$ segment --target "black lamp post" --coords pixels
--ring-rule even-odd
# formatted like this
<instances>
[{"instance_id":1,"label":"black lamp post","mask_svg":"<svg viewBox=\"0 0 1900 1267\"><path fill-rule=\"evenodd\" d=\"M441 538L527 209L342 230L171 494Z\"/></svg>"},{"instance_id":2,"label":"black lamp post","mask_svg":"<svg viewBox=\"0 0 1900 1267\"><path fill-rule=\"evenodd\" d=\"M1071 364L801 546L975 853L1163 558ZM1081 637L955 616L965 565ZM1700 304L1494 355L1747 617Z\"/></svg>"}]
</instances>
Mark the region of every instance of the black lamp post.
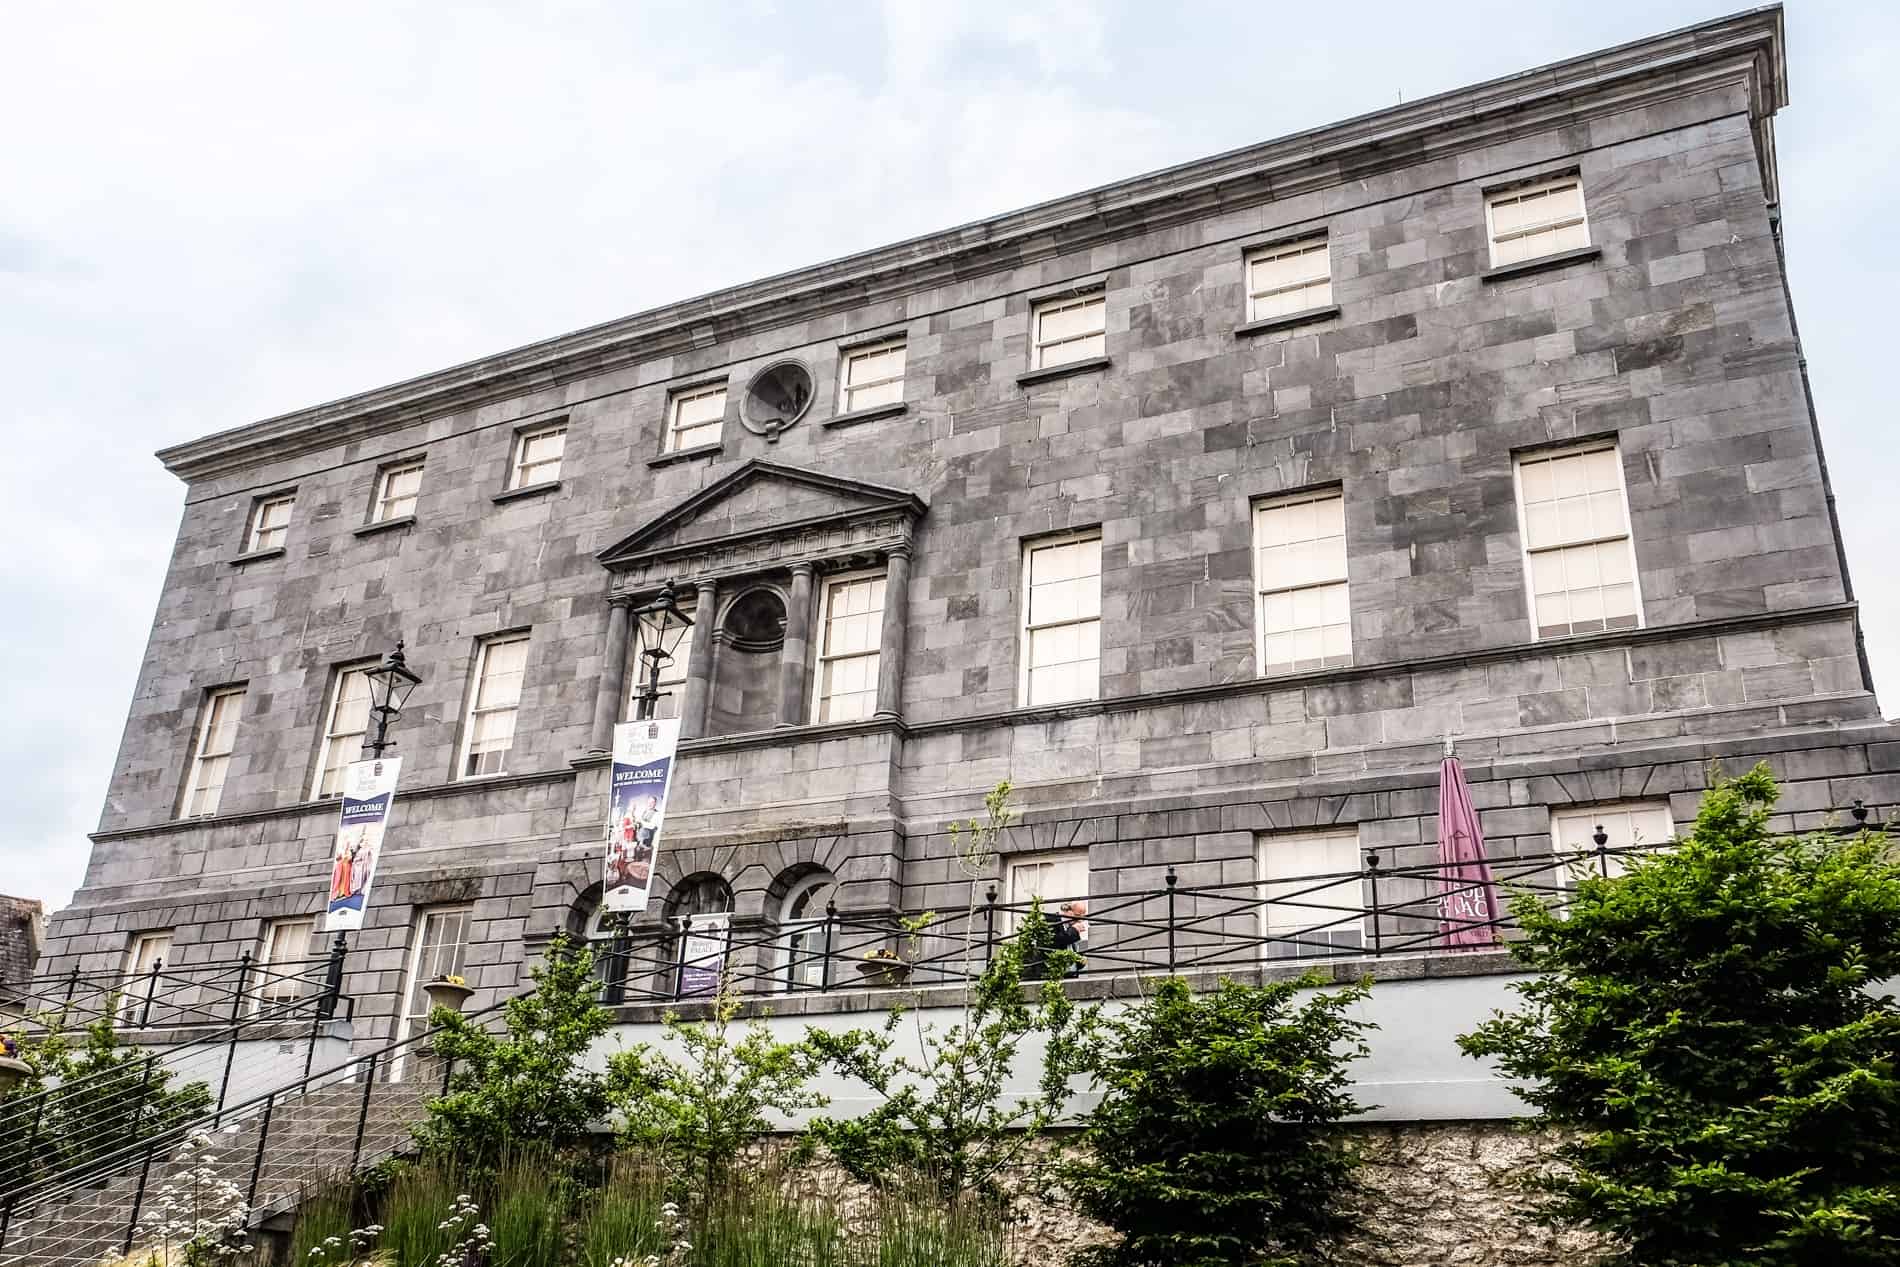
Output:
<instances>
[{"instance_id":1,"label":"black lamp post","mask_svg":"<svg viewBox=\"0 0 1900 1267\"><path fill-rule=\"evenodd\" d=\"M660 695L659 684L661 670L673 657L667 643L667 635L675 629L683 631L694 622L679 609L673 584L669 579L655 597L636 609L634 614L639 623L640 660L645 664L645 676L638 698L637 720L650 720L654 715Z\"/></svg>"},{"instance_id":2,"label":"black lamp post","mask_svg":"<svg viewBox=\"0 0 1900 1267\"><path fill-rule=\"evenodd\" d=\"M386 749L395 745L386 737L389 726L401 712L409 696L422 679L407 667L403 649L404 643L400 639L386 660L376 667L364 672L370 683L372 728L364 746L373 757L381 759Z\"/></svg>"}]
</instances>

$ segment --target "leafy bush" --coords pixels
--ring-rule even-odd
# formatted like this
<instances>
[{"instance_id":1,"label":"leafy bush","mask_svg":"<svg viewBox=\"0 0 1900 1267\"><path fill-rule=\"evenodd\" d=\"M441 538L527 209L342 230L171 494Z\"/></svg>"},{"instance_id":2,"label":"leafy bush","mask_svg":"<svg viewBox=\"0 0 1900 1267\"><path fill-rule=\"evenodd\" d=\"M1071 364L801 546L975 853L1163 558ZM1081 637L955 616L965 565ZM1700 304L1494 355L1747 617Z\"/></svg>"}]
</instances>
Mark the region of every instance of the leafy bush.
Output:
<instances>
[{"instance_id":1,"label":"leafy bush","mask_svg":"<svg viewBox=\"0 0 1900 1267\"><path fill-rule=\"evenodd\" d=\"M896 1050L907 1014L895 1009L880 1030L808 1031L807 1043L841 1073L864 1084L879 1100L871 1110L855 1119L816 1118L810 1125L810 1140L826 1148L853 1177L872 1182L898 1178L926 1184L952 1204L971 1196L1000 1202L1005 1175L1030 1156L1041 1133L1067 1107L1071 1078L1089 1069L1096 1026L1096 1011L1076 1008L1060 982L1077 955L1052 949L1050 924L1034 911L1017 937L1002 947L978 981L961 1021L946 1027L917 1023L915 1033L921 1058ZM1017 1100L1003 1098L1012 1064L1025 1039L1034 1036L1046 1044L1037 1094ZM1023 988L1025 964L1039 965L1049 976L1032 1007Z\"/></svg>"},{"instance_id":2,"label":"leafy bush","mask_svg":"<svg viewBox=\"0 0 1900 1267\"><path fill-rule=\"evenodd\" d=\"M673 1173L708 1194L724 1186L742 1149L772 1130L769 1112L789 1113L825 1105L827 1098L807 1089L819 1063L809 1043L775 1041L762 1021L753 1020L736 1039L734 1022L743 1000L724 982L704 1022L684 1023L671 1013L665 1017L665 1038L682 1046L682 1061L643 1045L617 1053L608 1061L608 1097L619 1114L622 1138L664 1162Z\"/></svg>"},{"instance_id":3,"label":"leafy bush","mask_svg":"<svg viewBox=\"0 0 1900 1267\"><path fill-rule=\"evenodd\" d=\"M424 1150L488 1172L498 1166L512 1141L532 1140L550 1149L562 1149L584 1140L590 1125L605 1115L608 1106L603 1078L580 1062L592 1042L606 1032L610 1017L595 1000L600 985L592 975L592 954L556 938L545 962L531 973L535 987L509 1000L503 1009L503 1035L492 1034L449 1008L436 1008L429 1021L440 1029L434 1040L434 1053L452 1062L448 1093L429 1102L426 1119L413 1132Z\"/></svg>"},{"instance_id":4,"label":"leafy bush","mask_svg":"<svg viewBox=\"0 0 1900 1267\"><path fill-rule=\"evenodd\" d=\"M1585 1225L1614 1238L1604 1262L1631 1264L1890 1264L1900 1259L1900 1010L1879 986L1900 972L1900 871L1883 836L1779 838L1766 825L1778 792L1766 766L1708 791L1691 834L1669 852L1636 862L1625 877L1581 879L1564 914L1522 898L1514 911L1527 936L1512 951L1537 976L1516 986L1524 1005L1514 1014L1496 1016L1460 1041L1469 1055L1495 1057L1539 1115L1532 1124L1574 1133L1552 1169L1531 1179L1544 1221Z\"/></svg>"},{"instance_id":5,"label":"leafy bush","mask_svg":"<svg viewBox=\"0 0 1900 1267\"><path fill-rule=\"evenodd\" d=\"M1355 1220L1345 1199L1354 1189L1355 1156L1333 1129L1341 1119L1362 1110L1350 1093L1347 1065L1368 1050L1362 1035L1370 1026L1348 1014L1369 993L1365 983L1333 991L1313 991L1317 978L1247 986L1224 980L1214 991L1196 996L1180 978L1170 978L1149 999L1113 1022L1114 1049L1099 1065L1103 1098L1084 1123L1088 1158L1064 1167L1063 1177L1081 1211L1113 1229L1116 1243L1080 1252L1075 1261L1106 1267L1261 1267L1322 1261Z\"/></svg>"}]
</instances>

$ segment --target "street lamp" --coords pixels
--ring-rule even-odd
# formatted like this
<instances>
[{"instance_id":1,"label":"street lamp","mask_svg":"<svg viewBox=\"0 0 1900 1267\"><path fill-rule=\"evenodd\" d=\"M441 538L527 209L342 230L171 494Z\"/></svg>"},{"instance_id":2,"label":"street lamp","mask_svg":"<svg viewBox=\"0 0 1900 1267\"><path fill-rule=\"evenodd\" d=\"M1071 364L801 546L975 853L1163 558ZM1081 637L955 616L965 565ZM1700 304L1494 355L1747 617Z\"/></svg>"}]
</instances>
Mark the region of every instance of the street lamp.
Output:
<instances>
[{"instance_id":1,"label":"street lamp","mask_svg":"<svg viewBox=\"0 0 1900 1267\"><path fill-rule=\"evenodd\" d=\"M401 712L409 696L422 679L407 667L403 649L404 643L400 639L386 660L376 667L365 671L370 684L371 698L372 736L364 745L373 757L380 759L387 748L395 745L386 737L389 726Z\"/></svg>"},{"instance_id":2,"label":"street lamp","mask_svg":"<svg viewBox=\"0 0 1900 1267\"><path fill-rule=\"evenodd\" d=\"M669 636L675 642L694 622L678 608L674 586L669 579L655 597L634 611L638 624L640 650L637 657L646 665L645 678L638 697L637 721L653 719L660 695L659 684L662 667L673 659Z\"/></svg>"}]
</instances>

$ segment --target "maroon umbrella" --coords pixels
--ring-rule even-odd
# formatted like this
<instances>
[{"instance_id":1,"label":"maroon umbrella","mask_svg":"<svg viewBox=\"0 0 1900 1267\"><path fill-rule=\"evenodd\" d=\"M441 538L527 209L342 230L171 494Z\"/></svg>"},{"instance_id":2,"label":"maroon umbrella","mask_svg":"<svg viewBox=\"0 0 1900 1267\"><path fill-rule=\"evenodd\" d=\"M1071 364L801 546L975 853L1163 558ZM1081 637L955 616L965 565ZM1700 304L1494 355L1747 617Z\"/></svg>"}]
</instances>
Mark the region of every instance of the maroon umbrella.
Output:
<instances>
[{"instance_id":1,"label":"maroon umbrella","mask_svg":"<svg viewBox=\"0 0 1900 1267\"><path fill-rule=\"evenodd\" d=\"M1441 765L1439 825L1441 937L1445 945L1456 948L1489 947L1498 941L1495 922L1501 915L1486 854L1482 832L1459 761L1448 752Z\"/></svg>"}]
</instances>

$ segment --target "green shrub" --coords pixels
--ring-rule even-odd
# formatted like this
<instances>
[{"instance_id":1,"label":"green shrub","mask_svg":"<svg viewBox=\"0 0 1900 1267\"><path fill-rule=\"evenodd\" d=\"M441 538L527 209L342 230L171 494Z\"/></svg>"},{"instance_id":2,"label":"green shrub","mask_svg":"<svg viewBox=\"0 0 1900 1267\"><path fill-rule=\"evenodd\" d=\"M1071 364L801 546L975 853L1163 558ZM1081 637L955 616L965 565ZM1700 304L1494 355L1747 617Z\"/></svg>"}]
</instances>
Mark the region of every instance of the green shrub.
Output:
<instances>
[{"instance_id":1,"label":"green shrub","mask_svg":"<svg viewBox=\"0 0 1900 1267\"><path fill-rule=\"evenodd\" d=\"M1870 1267L1900 1260L1900 1010L1883 986L1900 973L1900 870L1883 835L1782 837L1767 830L1778 789L1765 765L1708 790L1690 836L1616 878L1584 877L1561 914L1527 897L1514 906L1526 937L1512 951L1536 976L1514 987L1524 1000L1514 1015L1499 1014L1461 1041L1468 1055L1493 1057L1539 1115L1531 1124L1569 1133L1552 1166L1531 1178L1542 1220L1606 1232L1614 1247L1600 1262L1630 1264Z\"/></svg>"},{"instance_id":2,"label":"green shrub","mask_svg":"<svg viewBox=\"0 0 1900 1267\"><path fill-rule=\"evenodd\" d=\"M1249 1267L1322 1261L1355 1220L1345 1199L1352 1193L1356 1159L1333 1128L1343 1118L1362 1110L1350 1094L1347 1065L1367 1050L1362 1034L1369 1026L1349 1013L1368 993L1366 985L1317 992L1317 979L1275 982L1256 987L1223 980L1214 991L1195 996L1182 979L1170 978L1146 1001L1112 1023L1113 1045L1098 1069L1104 1097L1084 1122L1088 1157L1064 1167L1063 1177L1080 1211L1107 1225L1118 1236L1113 1244L1080 1252L1075 1261L1106 1267Z\"/></svg>"}]
</instances>

